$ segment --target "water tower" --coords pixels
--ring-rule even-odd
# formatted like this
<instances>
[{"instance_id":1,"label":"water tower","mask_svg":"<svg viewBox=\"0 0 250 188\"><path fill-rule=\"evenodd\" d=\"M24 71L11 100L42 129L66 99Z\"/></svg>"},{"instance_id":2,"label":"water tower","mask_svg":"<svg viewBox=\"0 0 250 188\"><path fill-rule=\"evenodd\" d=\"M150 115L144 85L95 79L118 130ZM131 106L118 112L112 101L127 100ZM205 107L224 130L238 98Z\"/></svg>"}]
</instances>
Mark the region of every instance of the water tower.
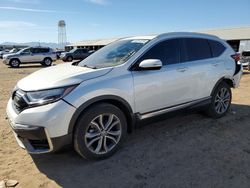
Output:
<instances>
[{"instance_id":1,"label":"water tower","mask_svg":"<svg viewBox=\"0 0 250 188\"><path fill-rule=\"evenodd\" d=\"M64 48L64 46L65 46L67 42L66 31L66 24L64 20L60 20L58 23L58 43L60 47L60 48Z\"/></svg>"}]
</instances>

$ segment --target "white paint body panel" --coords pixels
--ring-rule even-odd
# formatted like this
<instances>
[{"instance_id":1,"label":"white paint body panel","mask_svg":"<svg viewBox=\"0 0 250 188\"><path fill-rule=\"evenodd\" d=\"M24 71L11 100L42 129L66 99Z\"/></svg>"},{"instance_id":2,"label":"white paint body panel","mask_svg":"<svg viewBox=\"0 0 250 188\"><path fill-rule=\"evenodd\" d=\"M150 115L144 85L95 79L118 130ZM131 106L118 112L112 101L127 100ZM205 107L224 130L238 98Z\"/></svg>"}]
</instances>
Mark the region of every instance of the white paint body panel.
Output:
<instances>
[{"instance_id":1,"label":"white paint body panel","mask_svg":"<svg viewBox=\"0 0 250 188\"><path fill-rule=\"evenodd\" d=\"M170 33L157 36L143 37L134 37L131 39L152 39L144 46L124 64L111 68L95 69L73 66L69 63L43 69L36 72L19 81L17 85L21 90L30 91L62 87L70 85L79 84L73 91L64 97L65 102L62 100L51 104L27 109L18 114L13 110L11 98L7 107L7 113L9 117L14 123L32 126L41 126L46 128L51 137L56 137L66 135L68 130L69 123L76 109L88 101L94 98L106 95L113 95L121 98L129 104L133 112L142 114L195 100L201 99L210 96L213 89L217 82L222 78L228 78L233 81L236 88L239 84L242 71L234 76L235 68L235 61L230 57L234 52L225 42L224 45L229 48L218 58L212 58L205 60L188 62L164 66L159 70L132 71L129 69L144 52L159 42L173 38L184 37L198 37L216 40L223 42L218 38L210 35L187 33ZM182 67L186 71L179 71Z\"/></svg>"}]
</instances>

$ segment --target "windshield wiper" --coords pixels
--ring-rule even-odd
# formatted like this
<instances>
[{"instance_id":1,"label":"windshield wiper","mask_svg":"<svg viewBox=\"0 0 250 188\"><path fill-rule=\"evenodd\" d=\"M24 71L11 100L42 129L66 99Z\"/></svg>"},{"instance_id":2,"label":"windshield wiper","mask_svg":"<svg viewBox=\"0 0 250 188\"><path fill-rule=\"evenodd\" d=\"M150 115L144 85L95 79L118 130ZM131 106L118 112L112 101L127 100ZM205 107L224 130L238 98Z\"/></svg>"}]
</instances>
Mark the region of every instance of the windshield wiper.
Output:
<instances>
[{"instance_id":1,"label":"windshield wiper","mask_svg":"<svg viewBox=\"0 0 250 188\"><path fill-rule=\"evenodd\" d=\"M83 67L94 69L97 69L97 67L88 65L84 64L86 65L83 65Z\"/></svg>"}]
</instances>

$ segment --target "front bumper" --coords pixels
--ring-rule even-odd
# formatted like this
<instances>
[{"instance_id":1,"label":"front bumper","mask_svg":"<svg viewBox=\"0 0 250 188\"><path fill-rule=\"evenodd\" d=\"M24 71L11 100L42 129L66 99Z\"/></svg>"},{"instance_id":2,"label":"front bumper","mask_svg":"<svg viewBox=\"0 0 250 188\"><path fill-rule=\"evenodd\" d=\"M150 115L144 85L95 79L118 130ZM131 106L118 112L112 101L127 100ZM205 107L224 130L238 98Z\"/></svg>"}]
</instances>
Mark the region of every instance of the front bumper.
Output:
<instances>
[{"instance_id":1,"label":"front bumper","mask_svg":"<svg viewBox=\"0 0 250 188\"><path fill-rule=\"evenodd\" d=\"M3 59L3 63L7 65L9 64L9 59Z\"/></svg>"},{"instance_id":2,"label":"front bumper","mask_svg":"<svg viewBox=\"0 0 250 188\"><path fill-rule=\"evenodd\" d=\"M67 60L67 56L60 56L60 60L66 61Z\"/></svg>"},{"instance_id":3,"label":"front bumper","mask_svg":"<svg viewBox=\"0 0 250 188\"><path fill-rule=\"evenodd\" d=\"M57 102L50 104L33 108L27 109L18 114L16 113L12 104L11 98L8 103L7 110L7 114L9 122L12 129L15 137L19 146L26 149L29 153L38 154L42 153L46 153L59 150L66 145L70 144L72 140L72 134L68 132L69 122L75 110L75 108L69 105L61 100Z\"/></svg>"}]
</instances>

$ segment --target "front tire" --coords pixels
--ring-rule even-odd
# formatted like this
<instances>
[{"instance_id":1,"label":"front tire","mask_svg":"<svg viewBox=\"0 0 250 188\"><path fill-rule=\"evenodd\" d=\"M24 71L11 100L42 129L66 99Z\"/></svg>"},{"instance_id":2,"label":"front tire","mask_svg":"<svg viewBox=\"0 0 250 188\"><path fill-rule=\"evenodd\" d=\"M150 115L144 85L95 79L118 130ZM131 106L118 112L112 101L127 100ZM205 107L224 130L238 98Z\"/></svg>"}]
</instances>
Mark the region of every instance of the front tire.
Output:
<instances>
[{"instance_id":1,"label":"front tire","mask_svg":"<svg viewBox=\"0 0 250 188\"><path fill-rule=\"evenodd\" d=\"M72 56L68 56L70 57L67 57L66 61L68 62L72 62L73 61L73 57Z\"/></svg>"},{"instance_id":2,"label":"front tire","mask_svg":"<svg viewBox=\"0 0 250 188\"><path fill-rule=\"evenodd\" d=\"M227 83L223 82L219 84L213 93L211 103L208 108L207 113L210 117L215 118L219 118L224 116L228 111L230 107L232 98L231 88L230 87Z\"/></svg>"},{"instance_id":3,"label":"front tire","mask_svg":"<svg viewBox=\"0 0 250 188\"><path fill-rule=\"evenodd\" d=\"M20 66L20 62L19 59L12 59L11 61L10 59L9 65L13 68L18 68Z\"/></svg>"},{"instance_id":4,"label":"front tire","mask_svg":"<svg viewBox=\"0 0 250 188\"><path fill-rule=\"evenodd\" d=\"M74 133L74 147L77 152L83 157L87 159L103 159L108 157L114 154L121 145L127 133L127 122L125 116L121 110L117 107L111 104L106 103L102 103L93 106L83 113L77 122L76 127Z\"/></svg>"}]
</instances>

